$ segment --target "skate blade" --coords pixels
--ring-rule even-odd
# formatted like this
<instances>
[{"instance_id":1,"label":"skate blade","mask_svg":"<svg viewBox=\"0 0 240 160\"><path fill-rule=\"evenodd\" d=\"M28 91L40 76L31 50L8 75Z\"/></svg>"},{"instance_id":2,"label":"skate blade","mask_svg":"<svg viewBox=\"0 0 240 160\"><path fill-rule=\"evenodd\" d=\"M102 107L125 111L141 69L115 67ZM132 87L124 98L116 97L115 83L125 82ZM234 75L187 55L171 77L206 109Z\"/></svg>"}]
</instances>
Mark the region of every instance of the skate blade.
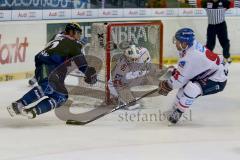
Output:
<instances>
[{"instance_id":1,"label":"skate blade","mask_svg":"<svg viewBox=\"0 0 240 160\"><path fill-rule=\"evenodd\" d=\"M16 115L16 114L14 110L13 110L11 106L9 106L8 105L7 110L11 117L17 116Z\"/></svg>"},{"instance_id":2,"label":"skate blade","mask_svg":"<svg viewBox=\"0 0 240 160\"><path fill-rule=\"evenodd\" d=\"M174 123L168 122L168 127L172 127L177 125Z\"/></svg>"}]
</instances>

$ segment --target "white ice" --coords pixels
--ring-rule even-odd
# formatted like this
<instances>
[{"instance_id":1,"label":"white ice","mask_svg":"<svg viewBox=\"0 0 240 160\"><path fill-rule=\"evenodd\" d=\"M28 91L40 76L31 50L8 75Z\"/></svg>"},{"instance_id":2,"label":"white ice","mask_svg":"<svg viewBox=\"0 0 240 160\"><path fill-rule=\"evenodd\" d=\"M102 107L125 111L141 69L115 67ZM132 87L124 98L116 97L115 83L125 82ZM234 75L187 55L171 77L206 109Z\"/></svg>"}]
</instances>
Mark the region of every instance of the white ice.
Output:
<instances>
[{"instance_id":1,"label":"white ice","mask_svg":"<svg viewBox=\"0 0 240 160\"><path fill-rule=\"evenodd\" d=\"M0 113L0 160L226 160L240 160L240 98L239 94L240 90L240 64L233 64L230 67L229 80L224 92L214 95L199 98L192 107L191 120L181 122L179 125L169 127L165 121L148 122L144 121L129 121L123 121L119 116L126 111L119 111L96 121L85 126L68 126L62 121L57 118L53 112L42 115L33 120L29 120L21 117L11 118L7 112L6 106L21 96L29 89L27 86L27 80L4 82L0 83L0 98L1 102ZM162 111L170 106L175 94L174 92L167 97L163 97L145 98L143 102L146 109L143 109L146 114L156 113L160 110ZM129 111L128 114L137 113Z\"/></svg>"}]
</instances>

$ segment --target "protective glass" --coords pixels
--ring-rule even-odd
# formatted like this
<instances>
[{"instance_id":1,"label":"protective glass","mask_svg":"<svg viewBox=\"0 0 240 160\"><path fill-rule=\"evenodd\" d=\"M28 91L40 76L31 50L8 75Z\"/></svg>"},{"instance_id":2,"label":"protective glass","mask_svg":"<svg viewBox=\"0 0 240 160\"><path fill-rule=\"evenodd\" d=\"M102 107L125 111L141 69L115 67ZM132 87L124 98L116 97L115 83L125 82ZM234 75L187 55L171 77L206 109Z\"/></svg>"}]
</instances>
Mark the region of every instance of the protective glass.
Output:
<instances>
[{"instance_id":1,"label":"protective glass","mask_svg":"<svg viewBox=\"0 0 240 160\"><path fill-rule=\"evenodd\" d=\"M175 36L173 36L172 41L173 44L176 44L177 40Z\"/></svg>"}]
</instances>

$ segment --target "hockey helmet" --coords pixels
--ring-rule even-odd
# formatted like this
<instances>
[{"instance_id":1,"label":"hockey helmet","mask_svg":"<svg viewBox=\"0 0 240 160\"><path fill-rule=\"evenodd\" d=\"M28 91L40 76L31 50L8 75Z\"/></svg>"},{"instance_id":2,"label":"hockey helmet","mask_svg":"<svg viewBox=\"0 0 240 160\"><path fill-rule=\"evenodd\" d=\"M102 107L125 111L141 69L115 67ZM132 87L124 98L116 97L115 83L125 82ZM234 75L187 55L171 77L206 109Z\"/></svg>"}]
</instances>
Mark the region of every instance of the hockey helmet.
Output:
<instances>
[{"instance_id":1,"label":"hockey helmet","mask_svg":"<svg viewBox=\"0 0 240 160\"><path fill-rule=\"evenodd\" d=\"M189 28L183 28L179 30L175 33L174 39L179 41L180 42L184 42L189 46L187 47L191 47L192 46L195 39L195 34L193 30Z\"/></svg>"},{"instance_id":2,"label":"hockey helmet","mask_svg":"<svg viewBox=\"0 0 240 160\"><path fill-rule=\"evenodd\" d=\"M70 23L68 23L65 28L65 31L68 32L71 30L76 31L82 33L82 29L81 29L79 24L74 22Z\"/></svg>"}]
</instances>

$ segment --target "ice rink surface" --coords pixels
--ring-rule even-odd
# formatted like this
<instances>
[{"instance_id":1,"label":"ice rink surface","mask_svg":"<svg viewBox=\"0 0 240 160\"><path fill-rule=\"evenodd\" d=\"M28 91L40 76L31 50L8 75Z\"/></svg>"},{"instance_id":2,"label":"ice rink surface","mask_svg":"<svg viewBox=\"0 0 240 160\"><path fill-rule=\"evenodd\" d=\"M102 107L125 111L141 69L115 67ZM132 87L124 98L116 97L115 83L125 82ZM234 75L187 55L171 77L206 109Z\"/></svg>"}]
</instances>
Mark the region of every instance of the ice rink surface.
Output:
<instances>
[{"instance_id":1,"label":"ice rink surface","mask_svg":"<svg viewBox=\"0 0 240 160\"><path fill-rule=\"evenodd\" d=\"M239 160L240 158L240 69L240 64L232 64L230 67L229 80L225 90L221 93L215 95L199 98L194 104L185 121L181 121L178 125L169 127L166 121L153 121L141 119L139 121L136 119L122 119L123 115L128 114L137 114L137 111L119 111L96 121L85 126L68 126L56 117L53 111L44 115L40 116L33 120L29 120L22 117L11 118L7 112L6 106L23 95L26 91L30 89L27 85L27 80L4 82L0 83L0 97L1 101L0 116L0 160ZM175 91L167 97L163 97L145 98L142 103L144 104L143 115L160 112L169 107L175 95Z\"/></svg>"}]
</instances>

